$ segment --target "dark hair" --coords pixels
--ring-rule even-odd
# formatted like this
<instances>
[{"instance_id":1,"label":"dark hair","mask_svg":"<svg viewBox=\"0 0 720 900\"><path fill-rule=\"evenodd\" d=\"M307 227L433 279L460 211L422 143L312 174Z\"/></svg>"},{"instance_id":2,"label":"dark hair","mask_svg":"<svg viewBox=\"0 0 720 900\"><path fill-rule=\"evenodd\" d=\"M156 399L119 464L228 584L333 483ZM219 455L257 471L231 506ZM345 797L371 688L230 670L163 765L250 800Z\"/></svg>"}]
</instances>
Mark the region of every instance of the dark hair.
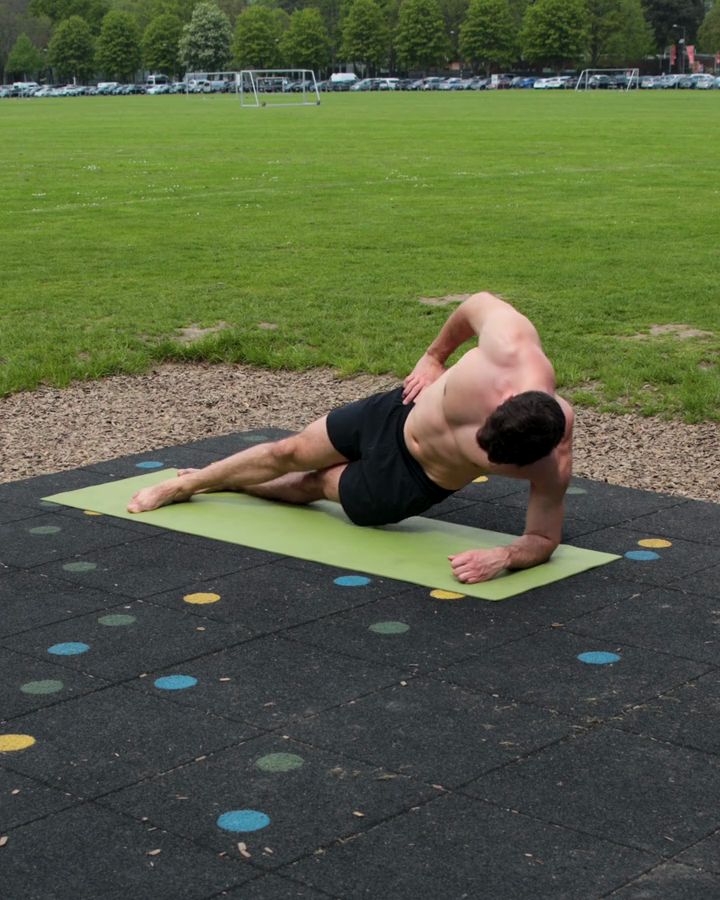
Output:
<instances>
[{"instance_id":1,"label":"dark hair","mask_svg":"<svg viewBox=\"0 0 720 900\"><path fill-rule=\"evenodd\" d=\"M477 434L478 445L487 453L489 461L497 464L528 465L546 456L562 439L566 424L564 414L558 402L549 394L539 391L527 391L511 397L495 409Z\"/></svg>"}]
</instances>

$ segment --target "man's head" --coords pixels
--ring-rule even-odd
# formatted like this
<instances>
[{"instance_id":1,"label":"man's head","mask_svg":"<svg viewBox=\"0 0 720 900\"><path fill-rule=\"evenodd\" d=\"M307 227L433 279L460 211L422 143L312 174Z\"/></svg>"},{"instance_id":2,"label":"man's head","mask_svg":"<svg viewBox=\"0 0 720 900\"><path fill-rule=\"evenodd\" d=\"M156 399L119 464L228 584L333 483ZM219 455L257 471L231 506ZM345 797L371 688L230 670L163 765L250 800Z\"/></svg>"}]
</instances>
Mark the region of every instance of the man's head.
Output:
<instances>
[{"instance_id":1,"label":"man's head","mask_svg":"<svg viewBox=\"0 0 720 900\"><path fill-rule=\"evenodd\" d=\"M527 391L511 397L495 409L477 434L478 445L486 452L490 463L523 466L534 462L549 454L562 438L565 430L565 416L558 402L549 394L539 391Z\"/></svg>"}]
</instances>

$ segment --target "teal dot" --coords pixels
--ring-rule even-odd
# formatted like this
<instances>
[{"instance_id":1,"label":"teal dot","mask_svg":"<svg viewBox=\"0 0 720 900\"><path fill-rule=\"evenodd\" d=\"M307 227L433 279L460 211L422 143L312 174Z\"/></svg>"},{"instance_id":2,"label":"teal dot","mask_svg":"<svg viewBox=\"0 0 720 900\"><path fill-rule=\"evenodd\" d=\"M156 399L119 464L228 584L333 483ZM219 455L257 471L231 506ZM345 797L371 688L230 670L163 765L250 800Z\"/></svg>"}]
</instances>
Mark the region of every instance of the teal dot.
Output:
<instances>
[{"instance_id":1,"label":"teal dot","mask_svg":"<svg viewBox=\"0 0 720 900\"><path fill-rule=\"evenodd\" d=\"M264 813L254 810L244 809L240 810L229 811L219 816L217 820L217 824L221 829L232 832L253 832L267 827L270 823L270 818Z\"/></svg>"},{"instance_id":2,"label":"teal dot","mask_svg":"<svg viewBox=\"0 0 720 900\"><path fill-rule=\"evenodd\" d=\"M255 435L247 435L243 436L243 441L251 443L260 443L269 441L271 439L269 437L263 434L259 434Z\"/></svg>"},{"instance_id":3,"label":"teal dot","mask_svg":"<svg viewBox=\"0 0 720 900\"><path fill-rule=\"evenodd\" d=\"M377 634L384 635L391 635L404 634L410 630L410 626L405 623L398 621L384 621L375 623L369 627L369 630Z\"/></svg>"},{"instance_id":4,"label":"teal dot","mask_svg":"<svg viewBox=\"0 0 720 900\"><path fill-rule=\"evenodd\" d=\"M28 529L29 533L35 535L48 535L55 534L61 531L61 528L58 526L47 525L49 526L38 526Z\"/></svg>"},{"instance_id":5,"label":"teal dot","mask_svg":"<svg viewBox=\"0 0 720 900\"><path fill-rule=\"evenodd\" d=\"M625 553L626 558L637 561L649 561L656 560L660 558L659 554L649 550L633 550Z\"/></svg>"},{"instance_id":6,"label":"teal dot","mask_svg":"<svg viewBox=\"0 0 720 900\"><path fill-rule=\"evenodd\" d=\"M183 690L197 685L198 680L192 676L180 675L172 675L157 678L154 683L157 688L164 690Z\"/></svg>"},{"instance_id":7,"label":"teal dot","mask_svg":"<svg viewBox=\"0 0 720 900\"><path fill-rule=\"evenodd\" d=\"M136 463L136 468L147 469L154 469L161 468L165 465L163 462L154 460L149 460Z\"/></svg>"},{"instance_id":8,"label":"teal dot","mask_svg":"<svg viewBox=\"0 0 720 900\"><path fill-rule=\"evenodd\" d=\"M86 561L78 561L64 564L62 568L66 571L74 573L82 573L92 571L97 568L97 564Z\"/></svg>"},{"instance_id":9,"label":"teal dot","mask_svg":"<svg viewBox=\"0 0 720 900\"><path fill-rule=\"evenodd\" d=\"M262 771L276 773L287 772L301 767L305 764L303 758L295 754L289 753L274 753L263 756L256 761L256 767Z\"/></svg>"},{"instance_id":10,"label":"teal dot","mask_svg":"<svg viewBox=\"0 0 720 900\"><path fill-rule=\"evenodd\" d=\"M578 655L577 659L584 663L594 665L604 665L616 663L621 659L620 655L611 652L601 651L588 651Z\"/></svg>"},{"instance_id":11,"label":"teal dot","mask_svg":"<svg viewBox=\"0 0 720 900\"><path fill-rule=\"evenodd\" d=\"M566 493L569 495L583 495L587 493L586 489L576 486L571 485L567 489Z\"/></svg>"},{"instance_id":12,"label":"teal dot","mask_svg":"<svg viewBox=\"0 0 720 900\"><path fill-rule=\"evenodd\" d=\"M113 614L103 616L98 619L99 624L109 627L115 627L128 626L135 623L137 621L135 616L124 614Z\"/></svg>"},{"instance_id":13,"label":"teal dot","mask_svg":"<svg viewBox=\"0 0 720 900\"><path fill-rule=\"evenodd\" d=\"M341 576L333 580L335 584L341 586L347 586L352 587L369 585L371 579L365 576L353 575L348 575L346 576Z\"/></svg>"},{"instance_id":14,"label":"teal dot","mask_svg":"<svg viewBox=\"0 0 720 900\"><path fill-rule=\"evenodd\" d=\"M53 655L66 656L79 655L89 651L90 646L82 642L62 642L49 647L47 652Z\"/></svg>"},{"instance_id":15,"label":"teal dot","mask_svg":"<svg viewBox=\"0 0 720 900\"><path fill-rule=\"evenodd\" d=\"M37 695L44 695L58 692L63 689L64 685L62 681L56 680L42 680L38 681L33 681L22 685L20 689L23 693Z\"/></svg>"}]
</instances>

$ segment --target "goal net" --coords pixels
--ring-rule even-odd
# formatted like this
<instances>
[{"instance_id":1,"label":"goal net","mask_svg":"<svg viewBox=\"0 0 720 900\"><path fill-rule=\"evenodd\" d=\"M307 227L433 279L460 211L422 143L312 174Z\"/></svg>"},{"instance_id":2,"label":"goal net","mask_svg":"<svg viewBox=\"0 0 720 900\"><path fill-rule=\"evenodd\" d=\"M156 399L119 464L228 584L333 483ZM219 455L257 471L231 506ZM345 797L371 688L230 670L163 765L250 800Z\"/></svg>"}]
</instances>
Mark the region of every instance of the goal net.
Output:
<instances>
[{"instance_id":1,"label":"goal net","mask_svg":"<svg viewBox=\"0 0 720 900\"><path fill-rule=\"evenodd\" d=\"M306 69L253 69L236 72L236 92L240 95L241 107L291 106L315 106L320 104L320 95L314 71Z\"/></svg>"},{"instance_id":2,"label":"goal net","mask_svg":"<svg viewBox=\"0 0 720 900\"><path fill-rule=\"evenodd\" d=\"M639 85L639 72L638 68L623 69L619 68L606 68L604 69L586 69L580 74L576 86L575 91L603 89L626 90L637 89Z\"/></svg>"}]
</instances>

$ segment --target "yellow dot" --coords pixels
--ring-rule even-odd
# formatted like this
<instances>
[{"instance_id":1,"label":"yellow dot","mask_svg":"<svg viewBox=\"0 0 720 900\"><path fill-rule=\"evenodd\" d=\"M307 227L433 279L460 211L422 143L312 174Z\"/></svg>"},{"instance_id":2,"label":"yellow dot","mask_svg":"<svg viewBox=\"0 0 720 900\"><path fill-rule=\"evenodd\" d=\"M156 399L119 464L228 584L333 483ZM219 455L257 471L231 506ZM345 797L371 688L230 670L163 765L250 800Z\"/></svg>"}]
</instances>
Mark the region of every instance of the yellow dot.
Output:
<instances>
[{"instance_id":1,"label":"yellow dot","mask_svg":"<svg viewBox=\"0 0 720 900\"><path fill-rule=\"evenodd\" d=\"M672 546L672 542L664 539L654 538L647 539L638 540L638 545L648 548L666 548Z\"/></svg>"},{"instance_id":2,"label":"yellow dot","mask_svg":"<svg viewBox=\"0 0 720 900\"><path fill-rule=\"evenodd\" d=\"M84 510L84 514L88 516L102 516L102 513L90 510Z\"/></svg>"},{"instance_id":3,"label":"yellow dot","mask_svg":"<svg viewBox=\"0 0 720 900\"><path fill-rule=\"evenodd\" d=\"M32 736L23 734L2 734L0 737L0 752L13 752L26 749L37 742Z\"/></svg>"},{"instance_id":4,"label":"yellow dot","mask_svg":"<svg viewBox=\"0 0 720 900\"><path fill-rule=\"evenodd\" d=\"M435 599L444 600L455 600L464 598L467 595L451 591L439 589L435 589L430 592L430 596Z\"/></svg>"},{"instance_id":5,"label":"yellow dot","mask_svg":"<svg viewBox=\"0 0 720 900\"><path fill-rule=\"evenodd\" d=\"M473 483L484 483L488 481L488 476L483 475L473 479Z\"/></svg>"},{"instance_id":6,"label":"yellow dot","mask_svg":"<svg viewBox=\"0 0 720 900\"><path fill-rule=\"evenodd\" d=\"M205 593L199 592L185 595L183 599L188 603L198 605L203 605L215 603L221 599L220 595L213 593Z\"/></svg>"}]
</instances>

